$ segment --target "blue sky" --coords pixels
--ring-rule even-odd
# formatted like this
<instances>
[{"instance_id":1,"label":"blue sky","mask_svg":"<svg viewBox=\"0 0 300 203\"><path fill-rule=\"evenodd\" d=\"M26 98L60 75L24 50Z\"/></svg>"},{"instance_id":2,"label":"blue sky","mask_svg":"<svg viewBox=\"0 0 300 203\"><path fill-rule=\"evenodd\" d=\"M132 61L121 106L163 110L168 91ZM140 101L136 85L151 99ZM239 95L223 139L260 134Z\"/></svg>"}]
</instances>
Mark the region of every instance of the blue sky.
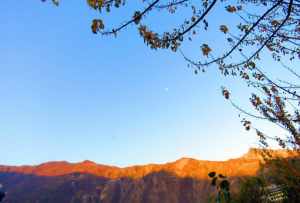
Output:
<instances>
[{"instance_id":1,"label":"blue sky","mask_svg":"<svg viewBox=\"0 0 300 203\"><path fill-rule=\"evenodd\" d=\"M115 38L111 37L105 38L91 34L90 21L98 14L86 6L85 1L65 1L57 8L49 4L44 4L37 1L6 1L0 4L0 37L1 41L0 52L0 112L1 164L36 164L47 161L56 160L81 161L87 159L100 163L123 166L153 162L159 163L175 160L182 157L191 157L202 159L220 160L239 156L256 143L253 133L245 132L235 109L223 99L220 89L221 85L230 86L238 98L246 98L238 100L243 107L248 105L248 93L244 85L239 81L223 78L213 66L206 74L194 75L180 55L167 51L153 51L146 47L133 26ZM201 52L198 44L186 52L197 55ZM108 19L114 23L125 13L113 15ZM271 127L261 124L267 129L272 131ZM210 35L210 41L216 36ZM162 25L168 22L161 20ZM160 19L154 16L154 21Z\"/></svg>"}]
</instances>

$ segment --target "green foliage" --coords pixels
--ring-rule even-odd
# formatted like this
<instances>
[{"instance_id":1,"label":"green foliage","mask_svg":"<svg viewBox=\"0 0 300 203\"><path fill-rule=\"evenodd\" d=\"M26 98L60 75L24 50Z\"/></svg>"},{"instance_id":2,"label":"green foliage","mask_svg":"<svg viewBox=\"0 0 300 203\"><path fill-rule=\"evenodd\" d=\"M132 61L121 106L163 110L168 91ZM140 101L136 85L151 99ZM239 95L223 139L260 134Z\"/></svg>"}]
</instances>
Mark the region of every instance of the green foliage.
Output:
<instances>
[{"instance_id":1,"label":"green foliage","mask_svg":"<svg viewBox=\"0 0 300 203\"><path fill-rule=\"evenodd\" d=\"M238 193L235 198L235 202L240 203L258 203L265 202L268 197L271 193L270 186L275 186L275 188L279 188L283 195L285 196L283 202L290 203L300 203L300 158L296 156L297 157L291 158L275 158L267 160L265 164L262 167L259 173L260 175L256 177L250 177L243 179L240 185L240 189Z\"/></svg>"},{"instance_id":2,"label":"green foliage","mask_svg":"<svg viewBox=\"0 0 300 203\"><path fill-rule=\"evenodd\" d=\"M211 172L207 175L211 178L212 178L216 176L216 172Z\"/></svg>"},{"instance_id":3,"label":"green foliage","mask_svg":"<svg viewBox=\"0 0 300 203\"><path fill-rule=\"evenodd\" d=\"M270 160L268 163L268 169L267 178L273 182L278 185L283 185L285 191L287 195L287 199L286 202L292 203L296 203L300 202L300 157L296 157L294 158L286 159L282 159L276 158L278 159Z\"/></svg>"},{"instance_id":4,"label":"green foliage","mask_svg":"<svg viewBox=\"0 0 300 203\"><path fill-rule=\"evenodd\" d=\"M245 203L258 203L262 202L262 198L264 194L265 196L264 186L265 188L265 182L262 178L258 177L251 177L244 180L243 180L240 186L240 190L236 198L236 202Z\"/></svg>"}]
</instances>

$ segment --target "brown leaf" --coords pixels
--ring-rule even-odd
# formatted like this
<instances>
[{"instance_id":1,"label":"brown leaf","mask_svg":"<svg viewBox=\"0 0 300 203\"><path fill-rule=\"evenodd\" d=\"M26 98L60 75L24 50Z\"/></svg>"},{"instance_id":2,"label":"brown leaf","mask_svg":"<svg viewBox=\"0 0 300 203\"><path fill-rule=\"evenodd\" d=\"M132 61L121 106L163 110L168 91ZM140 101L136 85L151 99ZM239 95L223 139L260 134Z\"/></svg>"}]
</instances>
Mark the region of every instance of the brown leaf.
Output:
<instances>
[{"instance_id":1,"label":"brown leaf","mask_svg":"<svg viewBox=\"0 0 300 203\"><path fill-rule=\"evenodd\" d=\"M205 56L209 56L207 55L212 51L210 47L206 44L203 44L201 47L203 55Z\"/></svg>"}]
</instances>

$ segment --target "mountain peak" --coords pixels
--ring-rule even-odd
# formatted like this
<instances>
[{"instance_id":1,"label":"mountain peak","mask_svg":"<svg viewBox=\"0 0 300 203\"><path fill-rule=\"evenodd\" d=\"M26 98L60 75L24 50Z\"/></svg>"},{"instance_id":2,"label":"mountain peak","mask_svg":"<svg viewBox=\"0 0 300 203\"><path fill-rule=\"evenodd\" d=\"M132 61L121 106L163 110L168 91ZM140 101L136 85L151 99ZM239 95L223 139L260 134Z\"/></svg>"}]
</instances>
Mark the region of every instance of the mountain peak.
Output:
<instances>
[{"instance_id":1,"label":"mountain peak","mask_svg":"<svg viewBox=\"0 0 300 203\"><path fill-rule=\"evenodd\" d=\"M89 160L85 160L81 162L81 164L86 165L98 165L94 162Z\"/></svg>"},{"instance_id":2,"label":"mountain peak","mask_svg":"<svg viewBox=\"0 0 300 203\"><path fill-rule=\"evenodd\" d=\"M182 158L181 158L175 161L174 163L177 169L182 170L187 166L195 162L198 162L198 160L192 158L184 157Z\"/></svg>"},{"instance_id":3,"label":"mountain peak","mask_svg":"<svg viewBox=\"0 0 300 203\"><path fill-rule=\"evenodd\" d=\"M265 157L274 157L272 158L278 157L285 158L290 157L297 156L299 155L295 152L290 150L280 149L264 149L254 148L250 148L247 153L246 153L240 158L249 159L256 159L261 160Z\"/></svg>"},{"instance_id":4,"label":"mountain peak","mask_svg":"<svg viewBox=\"0 0 300 203\"><path fill-rule=\"evenodd\" d=\"M190 161L195 159L187 157L183 157L179 159L174 162L185 162Z\"/></svg>"},{"instance_id":5,"label":"mountain peak","mask_svg":"<svg viewBox=\"0 0 300 203\"><path fill-rule=\"evenodd\" d=\"M257 148L251 148L240 158L249 159L260 159L262 156L263 150L261 150Z\"/></svg>"}]
</instances>

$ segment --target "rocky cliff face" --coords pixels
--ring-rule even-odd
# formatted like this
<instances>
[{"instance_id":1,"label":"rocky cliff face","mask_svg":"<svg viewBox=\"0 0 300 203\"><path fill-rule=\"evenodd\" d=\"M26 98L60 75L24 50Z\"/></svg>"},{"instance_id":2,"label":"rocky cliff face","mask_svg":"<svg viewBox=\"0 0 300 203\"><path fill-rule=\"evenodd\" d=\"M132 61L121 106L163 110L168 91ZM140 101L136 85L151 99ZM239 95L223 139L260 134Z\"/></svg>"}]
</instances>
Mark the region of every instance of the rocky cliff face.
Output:
<instances>
[{"instance_id":1,"label":"rocky cliff face","mask_svg":"<svg viewBox=\"0 0 300 203\"><path fill-rule=\"evenodd\" d=\"M258 172L262 158L259 150L251 149L248 153L239 158L226 161L203 161L187 158L183 158L174 162L163 164L152 164L141 166L136 166L123 168L101 165L95 163L90 161L86 161L79 163L57 162L51 162L35 166L23 166L19 167L7 166L0 166L0 183L3 185L7 195L5 202L9 203L42 202L40 203L52 202L59 203L74 202L128 203L185 203L206 202L210 192L212 192L207 175L210 171L216 171L230 177L233 184L238 184L238 179L247 176L254 176ZM273 154L284 157L291 156L291 154L281 151L272 151Z\"/></svg>"}]
</instances>

